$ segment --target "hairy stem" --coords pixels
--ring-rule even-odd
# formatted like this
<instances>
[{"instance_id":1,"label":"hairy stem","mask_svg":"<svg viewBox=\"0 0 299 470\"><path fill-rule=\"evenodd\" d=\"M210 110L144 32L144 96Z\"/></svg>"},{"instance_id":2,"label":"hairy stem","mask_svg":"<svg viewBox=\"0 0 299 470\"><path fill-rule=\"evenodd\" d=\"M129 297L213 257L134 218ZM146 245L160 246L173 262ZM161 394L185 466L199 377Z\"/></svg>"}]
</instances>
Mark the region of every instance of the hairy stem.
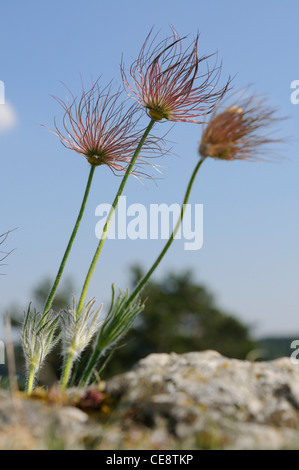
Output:
<instances>
[{"instance_id":1,"label":"hairy stem","mask_svg":"<svg viewBox=\"0 0 299 470\"><path fill-rule=\"evenodd\" d=\"M119 200L129 176L143 145L155 122L152 118L144 133L139 143L129 164L125 174L122 180L112 205L107 217L102 236L94 255L85 279L78 305L77 312L77 318L79 317L82 311L90 281L96 265L104 244L107 235L108 229ZM69 353L66 357L61 379L61 388L65 388L69 380L71 371L72 357Z\"/></svg>"},{"instance_id":2,"label":"hairy stem","mask_svg":"<svg viewBox=\"0 0 299 470\"><path fill-rule=\"evenodd\" d=\"M189 199L190 193L198 171L204 160L205 159L201 159L197 164L190 178L184 198L181 208L180 216L169 239L165 245L163 249L149 270L136 287L129 297L124 305L124 309L128 307L130 303L134 300L144 287L148 281L150 277L157 267L165 255L172 243L175 237L182 222L184 215L185 209ZM83 376L80 382L80 386L85 386L88 382L95 367L99 359L101 352L95 343L94 351L84 372Z\"/></svg>"},{"instance_id":3,"label":"hairy stem","mask_svg":"<svg viewBox=\"0 0 299 470\"><path fill-rule=\"evenodd\" d=\"M28 377L27 381L26 392L27 396L30 396L32 392L34 382L35 374L35 368L31 366L28 373Z\"/></svg>"},{"instance_id":4,"label":"hairy stem","mask_svg":"<svg viewBox=\"0 0 299 470\"><path fill-rule=\"evenodd\" d=\"M94 165L91 165L90 171L84 195L78 216L73 230L63 257L56 277L52 288L49 294L44 307L43 313L45 313L49 310L51 306L59 283L67 260L73 244L76 235L84 212L90 189L94 173L95 167Z\"/></svg>"},{"instance_id":5,"label":"hairy stem","mask_svg":"<svg viewBox=\"0 0 299 470\"><path fill-rule=\"evenodd\" d=\"M106 222L104 227L102 236L95 253L88 271L82 290L78 305L77 314L79 316L82 310L91 278L93 273L105 241L110 223L117 206L120 197L122 193L128 178L132 170L136 160L147 137L153 127L155 120L151 119L151 120L144 133L129 164L125 174L122 180L110 210L108 214Z\"/></svg>"},{"instance_id":6,"label":"hairy stem","mask_svg":"<svg viewBox=\"0 0 299 470\"><path fill-rule=\"evenodd\" d=\"M70 375L72 367L73 359L73 354L69 353L68 354L66 358L64 366L63 371L60 382L60 389L63 390L65 389L69 380Z\"/></svg>"},{"instance_id":7,"label":"hairy stem","mask_svg":"<svg viewBox=\"0 0 299 470\"><path fill-rule=\"evenodd\" d=\"M199 169L204 160L205 159L201 159L197 164L193 172L189 181L183 202L181 208L181 212L173 231L169 239L162 250L158 257L144 277L143 277L134 290L131 294L126 303L126 306L137 296L144 287L153 273L160 263L171 245L178 231L183 219L186 206L188 202L191 190L195 179Z\"/></svg>"}]
</instances>

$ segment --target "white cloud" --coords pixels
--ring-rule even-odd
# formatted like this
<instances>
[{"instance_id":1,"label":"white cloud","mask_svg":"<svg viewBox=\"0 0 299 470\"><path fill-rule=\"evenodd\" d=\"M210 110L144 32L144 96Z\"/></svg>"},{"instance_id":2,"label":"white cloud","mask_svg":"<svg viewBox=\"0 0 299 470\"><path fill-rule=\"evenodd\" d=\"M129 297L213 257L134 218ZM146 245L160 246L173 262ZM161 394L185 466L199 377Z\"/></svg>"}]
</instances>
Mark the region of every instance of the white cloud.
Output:
<instances>
[{"instance_id":1,"label":"white cloud","mask_svg":"<svg viewBox=\"0 0 299 470\"><path fill-rule=\"evenodd\" d=\"M0 132L4 132L11 129L15 127L17 123L17 118L16 113L13 107L8 103L4 103L6 104L0 104Z\"/></svg>"}]
</instances>

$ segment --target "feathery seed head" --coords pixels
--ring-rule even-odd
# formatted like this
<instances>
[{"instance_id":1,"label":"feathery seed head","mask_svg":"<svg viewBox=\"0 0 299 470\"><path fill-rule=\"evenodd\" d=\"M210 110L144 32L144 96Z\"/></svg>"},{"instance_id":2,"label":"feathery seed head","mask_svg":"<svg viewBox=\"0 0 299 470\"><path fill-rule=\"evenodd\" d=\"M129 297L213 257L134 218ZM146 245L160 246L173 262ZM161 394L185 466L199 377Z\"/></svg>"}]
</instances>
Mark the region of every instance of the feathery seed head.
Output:
<instances>
[{"instance_id":1,"label":"feathery seed head","mask_svg":"<svg viewBox=\"0 0 299 470\"><path fill-rule=\"evenodd\" d=\"M225 160L256 160L268 150L267 144L271 144L277 142L281 142L281 139L274 139L270 133L272 125L276 122L280 120L276 115L276 110L266 105L264 101L252 95L248 97L236 100L234 104L221 111L219 108L220 102L213 112L208 123L205 126L202 135L199 151L200 155L204 158L209 157Z\"/></svg>"},{"instance_id":2,"label":"feathery seed head","mask_svg":"<svg viewBox=\"0 0 299 470\"><path fill-rule=\"evenodd\" d=\"M91 166L107 165L115 173L125 173L145 130L138 125L142 114L140 108L137 104L127 107L125 102L129 99L122 100L123 91L113 92L111 84L101 90L97 81L88 92L82 89L81 97L77 98L69 91L70 97L64 101L55 97L56 101L64 108L63 130L59 130L57 123L54 119L55 128L54 132L66 148L73 150L85 157ZM146 140L131 172L134 176L146 177L150 176L138 169L144 165L149 165L157 169L148 159L161 156L165 153L163 137L154 136L150 134Z\"/></svg>"},{"instance_id":3,"label":"feathery seed head","mask_svg":"<svg viewBox=\"0 0 299 470\"><path fill-rule=\"evenodd\" d=\"M127 108L122 98L122 91L113 92L111 84L101 90L97 81L87 93L83 88L80 99L76 97L70 92L70 98L65 101L55 98L64 110L63 125L64 131L59 130L58 126L54 120L55 128L54 132L65 147L74 150L85 157L90 164L95 166L106 165L114 172L124 172L132 157L141 137L141 131L136 129L140 118L140 113L137 104ZM157 148L156 141L159 139L152 139L151 145ZM148 149L149 145L145 145L145 150Z\"/></svg>"},{"instance_id":4,"label":"feathery seed head","mask_svg":"<svg viewBox=\"0 0 299 470\"><path fill-rule=\"evenodd\" d=\"M168 121L202 123L198 118L212 111L215 104L227 89L228 84L222 89L215 91L221 69L215 66L210 70L200 72L200 66L206 62L208 57L198 57L198 33L192 44L184 50L183 45L184 38L180 38L176 30L172 27L172 36L155 45L156 36L152 39L152 29L147 37L135 62L131 65L129 73L133 82L131 85L122 62L121 69L124 87L128 95L134 99L147 110L148 115L155 120L167 119Z\"/></svg>"}]
</instances>

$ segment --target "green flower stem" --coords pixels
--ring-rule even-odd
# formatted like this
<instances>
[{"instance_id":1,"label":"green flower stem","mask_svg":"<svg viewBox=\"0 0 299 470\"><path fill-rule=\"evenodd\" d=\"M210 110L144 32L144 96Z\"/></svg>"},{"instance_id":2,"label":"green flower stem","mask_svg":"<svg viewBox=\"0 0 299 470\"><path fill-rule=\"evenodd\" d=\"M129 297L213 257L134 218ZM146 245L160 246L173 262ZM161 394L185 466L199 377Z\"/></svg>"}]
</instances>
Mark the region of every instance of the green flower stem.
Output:
<instances>
[{"instance_id":1,"label":"green flower stem","mask_svg":"<svg viewBox=\"0 0 299 470\"><path fill-rule=\"evenodd\" d=\"M94 173L95 167L94 165L91 165L90 171L84 195L78 216L73 230L63 257L55 280L52 288L47 299L43 312L44 314L49 310L51 306L59 283L69 254L80 224L85 208L89 193Z\"/></svg>"},{"instance_id":2,"label":"green flower stem","mask_svg":"<svg viewBox=\"0 0 299 470\"><path fill-rule=\"evenodd\" d=\"M26 392L27 396L30 396L32 392L34 382L35 372L35 368L31 366L29 370L27 384L26 388Z\"/></svg>"},{"instance_id":3,"label":"green flower stem","mask_svg":"<svg viewBox=\"0 0 299 470\"><path fill-rule=\"evenodd\" d=\"M102 237L99 243L95 253L86 277L82 290L78 305L77 314L79 316L82 310L91 278L97 262L105 241L110 223L117 206L119 198L122 193L128 178L144 143L148 135L152 129L155 122L152 118L144 133L129 164L125 174L120 185L117 193L111 208L108 214L106 222L103 231Z\"/></svg>"},{"instance_id":4,"label":"green flower stem","mask_svg":"<svg viewBox=\"0 0 299 470\"><path fill-rule=\"evenodd\" d=\"M138 295L148 281L150 277L160 263L163 258L171 245L178 231L183 219L186 206L188 202L191 190L198 171L204 160L205 159L200 159L195 168L193 172L189 181L181 209L180 217L179 217L172 233L169 239L165 245L163 249L152 266L147 273L138 284L126 302L126 306L130 304L134 298Z\"/></svg>"},{"instance_id":5,"label":"green flower stem","mask_svg":"<svg viewBox=\"0 0 299 470\"><path fill-rule=\"evenodd\" d=\"M65 389L69 380L70 375L73 361L73 357L74 355L70 353L69 352L66 358L64 366L63 371L60 382L60 389L63 390Z\"/></svg>"},{"instance_id":6,"label":"green flower stem","mask_svg":"<svg viewBox=\"0 0 299 470\"><path fill-rule=\"evenodd\" d=\"M129 176L132 170L137 158L146 139L153 127L155 120L152 118L144 133L129 164L125 174L122 180L112 205L107 217L102 236L95 253L89 268L82 290L77 309L77 317L79 317L82 311L90 281L99 257L107 235L108 229L119 200ZM61 377L60 386L63 390L66 387L70 376L73 357L69 352L65 359L65 362Z\"/></svg>"},{"instance_id":7,"label":"green flower stem","mask_svg":"<svg viewBox=\"0 0 299 470\"><path fill-rule=\"evenodd\" d=\"M138 284L127 300L123 308L127 308L130 304L142 290L152 274L155 270L165 255L173 241L182 222L186 206L188 202L191 190L198 171L204 160L205 159L201 159L197 164L193 172L189 181L181 209L180 217L179 218L169 239L165 245L163 249L154 263L147 273ZM99 359L100 352L96 344L92 355L85 370L82 378L80 382L80 386L85 386L88 382L91 375Z\"/></svg>"}]
</instances>

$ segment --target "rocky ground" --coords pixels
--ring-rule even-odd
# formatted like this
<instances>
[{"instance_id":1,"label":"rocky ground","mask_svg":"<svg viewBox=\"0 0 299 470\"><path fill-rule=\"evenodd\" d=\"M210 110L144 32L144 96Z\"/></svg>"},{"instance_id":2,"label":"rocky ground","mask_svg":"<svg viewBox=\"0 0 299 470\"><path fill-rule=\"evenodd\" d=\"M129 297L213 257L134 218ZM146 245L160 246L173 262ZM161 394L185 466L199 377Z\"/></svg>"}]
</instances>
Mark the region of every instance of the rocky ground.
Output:
<instances>
[{"instance_id":1,"label":"rocky ground","mask_svg":"<svg viewBox=\"0 0 299 470\"><path fill-rule=\"evenodd\" d=\"M71 389L63 395L54 388L48 392L38 389L30 400L20 394L12 396L6 391L0 389L0 449L153 449L157 450L186 449L299 449L299 366L291 363L290 358L283 358L269 362L251 362L225 358L213 350L183 354L153 354L140 361L132 371L85 390Z\"/></svg>"}]
</instances>

